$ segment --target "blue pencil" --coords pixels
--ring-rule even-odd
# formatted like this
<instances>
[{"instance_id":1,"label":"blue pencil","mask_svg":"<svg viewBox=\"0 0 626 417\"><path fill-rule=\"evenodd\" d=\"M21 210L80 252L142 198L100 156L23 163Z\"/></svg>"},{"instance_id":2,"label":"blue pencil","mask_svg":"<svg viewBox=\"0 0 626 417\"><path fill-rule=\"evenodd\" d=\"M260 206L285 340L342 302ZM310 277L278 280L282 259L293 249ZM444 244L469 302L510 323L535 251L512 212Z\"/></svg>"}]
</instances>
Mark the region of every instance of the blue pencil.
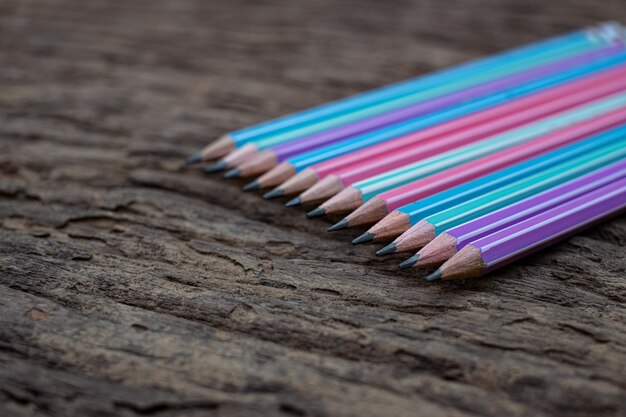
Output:
<instances>
[{"instance_id":1,"label":"blue pencil","mask_svg":"<svg viewBox=\"0 0 626 417\"><path fill-rule=\"evenodd\" d=\"M618 54L565 71L506 91L493 94L474 101L425 116L418 117L410 120L350 138L331 145L298 155L288 159L284 163L292 166L295 173L299 172L312 165L374 145L456 118L481 110L551 87L559 85L577 78L622 65L626 62L626 51Z\"/></svg>"},{"instance_id":2,"label":"blue pencil","mask_svg":"<svg viewBox=\"0 0 626 417\"><path fill-rule=\"evenodd\" d=\"M515 49L448 69L443 70L395 84L286 116L229 133L203 150L201 154L189 158L189 163L216 158L224 155L233 149L251 141L311 125L319 125L320 129L329 127L323 124L332 119L385 101L431 88L435 86L447 84L459 79L465 79L501 65L510 65L516 61L528 60L534 56L545 56L571 51L571 53L580 52L590 48L613 43L618 39L621 29L619 25L609 23L579 31Z\"/></svg>"},{"instance_id":3,"label":"blue pencil","mask_svg":"<svg viewBox=\"0 0 626 417\"><path fill-rule=\"evenodd\" d=\"M371 240L388 240L407 230L428 216L441 212L462 203L557 165L611 144L626 137L626 124L618 127L525 161L438 193L415 202L398 208L368 230L367 232L373 236ZM397 248L394 242L378 251L376 255L383 255L396 252Z\"/></svg>"}]
</instances>

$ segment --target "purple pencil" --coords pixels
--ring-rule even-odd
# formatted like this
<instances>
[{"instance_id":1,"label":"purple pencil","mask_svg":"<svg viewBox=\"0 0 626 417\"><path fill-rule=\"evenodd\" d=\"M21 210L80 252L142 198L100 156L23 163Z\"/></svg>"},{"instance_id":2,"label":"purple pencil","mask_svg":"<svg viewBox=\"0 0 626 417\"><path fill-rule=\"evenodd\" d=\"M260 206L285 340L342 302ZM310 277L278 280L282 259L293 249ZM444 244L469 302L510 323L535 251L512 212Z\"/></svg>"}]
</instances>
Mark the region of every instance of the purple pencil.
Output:
<instances>
[{"instance_id":1,"label":"purple pencil","mask_svg":"<svg viewBox=\"0 0 626 417\"><path fill-rule=\"evenodd\" d=\"M436 112L492 94L502 92L523 84L546 77L583 64L588 63L624 50L624 46L620 44L592 51L570 58L530 69L475 86L379 115L354 122L274 146L270 143L263 145L263 142L255 145L255 150L265 149L239 165L238 174L242 176L247 176L264 172L290 157L325 146L353 136L369 132L415 118Z\"/></svg>"},{"instance_id":2,"label":"purple pencil","mask_svg":"<svg viewBox=\"0 0 626 417\"><path fill-rule=\"evenodd\" d=\"M472 242L546 211L626 177L626 159L597 170L539 194L448 230L439 235L412 257L406 260L405 263L416 267L432 267L440 265L453 256L464 247Z\"/></svg>"},{"instance_id":3,"label":"purple pencil","mask_svg":"<svg viewBox=\"0 0 626 417\"><path fill-rule=\"evenodd\" d=\"M553 244L623 211L626 207L626 178L622 178L596 190L482 238L467 245L442 265L438 270L425 278L429 281L472 278L486 274Z\"/></svg>"}]
</instances>

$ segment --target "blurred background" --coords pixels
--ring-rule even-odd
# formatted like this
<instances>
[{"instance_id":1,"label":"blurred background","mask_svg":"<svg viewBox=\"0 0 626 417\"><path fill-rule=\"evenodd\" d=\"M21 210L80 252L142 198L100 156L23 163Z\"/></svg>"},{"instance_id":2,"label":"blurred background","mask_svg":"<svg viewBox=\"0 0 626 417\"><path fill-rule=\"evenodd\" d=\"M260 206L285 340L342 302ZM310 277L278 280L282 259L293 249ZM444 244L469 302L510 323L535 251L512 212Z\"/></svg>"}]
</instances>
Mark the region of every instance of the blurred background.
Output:
<instances>
[{"instance_id":1,"label":"blurred background","mask_svg":"<svg viewBox=\"0 0 626 417\"><path fill-rule=\"evenodd\" d=\"M102 135L110 145L169 150L180 156L195 150L225 131L445 66L609 19L626 21L626 3L622 0L445 0L351 0L335 1L251 0L217 1L191 0L80 1L58 0L5 0L0 3L0 109L3 125L3 148L24 145L21 141L44 133L30 124L32 116L46 114L46 126L66 130L65 144L77 133L84 147L93 135Z\"/></svg>"}]
</instances>

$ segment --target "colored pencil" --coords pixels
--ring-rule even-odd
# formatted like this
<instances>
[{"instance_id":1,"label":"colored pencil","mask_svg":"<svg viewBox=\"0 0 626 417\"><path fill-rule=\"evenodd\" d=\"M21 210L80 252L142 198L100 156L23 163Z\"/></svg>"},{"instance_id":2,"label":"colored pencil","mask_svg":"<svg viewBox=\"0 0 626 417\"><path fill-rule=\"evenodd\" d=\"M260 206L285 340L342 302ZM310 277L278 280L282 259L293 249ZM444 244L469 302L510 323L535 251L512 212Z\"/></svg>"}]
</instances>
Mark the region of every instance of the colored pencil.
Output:
<instances>
[{"instance_id":1,"label":"colored pencil","mask_svg":"<svg viewBox=\"0 0 626 417\"><path fill-rule=\"evenodd\" d=\"M403 235L405 239L411 239L411 245L415 248L421 248L431 241L438 235L445 231L509 205L520 201L531 196L622 159L626 157L626 137L614 143L565 162L561 163L549 169L532 175L443 211L427 217L416 224ZM397 246L401 245L402 241L398 239Z\"/></svg>"},{"instance_id":2,"label":"colored pencil","mask_svg":"<svg viewBox=\"0 0 626 417\"><path fill-rule=\"evenodd\" d=\"M435 72L230 132L186 160L188 164L216 160L212 165L201 167L206 174L226 170L224 178L260 176L243 187L245 191L276 187L262 196L268 198L300 194L285 204L289 207L321 201L306 217L350 213L327 230L331 231L376 223L351 243L393 241L375 254L410 252L414 253L399 268L440 268L425 278L429 281L467 278L484 275L626 209L626 28L615 23L607 23Z\"/></svg>"},{"instance_id":3,"label":"colored pencil","mask_svg":"<svg viewBox=\"0 0 626 417\"><path fill-rule=\"evenodd\" d=\"M514 163L576 141L622 124L626 121L626 106L604 115L549 134L539 139L518 145L459 166L449 170L415 182L409 187L402 187L380 195L370 201L379 204L368 207L364 206L347 216L340 227L352 227L377 222L386 216L390 211L433 194L432 190L440 191L484 175L496 171ZM365 237L361 237L359 243L365 241Z\"/></svg>"},{"instance_id":4,"label":"colored pencil","mask_svg":"<svg viewBox=\"0 0 626 417\"><path fill-rule=\"evenodd\" d=\"M349 158L357 153L363 155L354 157L355 162L327 177L301 195L296 202L300 204L331 197L344 188L357 182L424 159L437 153L449 150L519 126L607 95L624 87L626 79L626 65L621 65L613 69L589 76L574 82L534 94L455 120L350 154L343 158ZM289 180L277 189L284 194L294 189ZM295 176L294 183L303 184L307 181L298 181ZM311 174L311 170L304 170L302 174Z\"/></svg>"},{"instance_id":5,"label":"colored pencil","mask_svg":"<svg viewBox=\"0 0 626 417\"><path fill-rule=\"evenodd\" d=\"M423 181L425 184L419 192L421 196L433 195L427 191L433 188L441 188L441 183L445 183L455 179L455 185L483 175L479 172L494 172L491 168L494 164L500 168L509 165L510 160L514 162L526 159L530 156L536 155L563 145L563 142L569 143L626 122L626 106L617 111L593 120L586 124L588 130L584 131L578 130L584 123L544 137L539 140L517 146L489 156L483 159L472 162L440 174L427 178ZM368 221L364 214L359 217L346 218L347 224L357 225L364 219ZM360 243L372 239L368 233L353 243ZM490 195L498 192L501 188L487 193ZM465 180L457 180L459 175L464 176ZM454 210L455 206L444 211L443 213ZM578 135L568 136L576 131ZM541 172L531 176L536 178ZM390 206L388 200L385 207ZM620 136L619 143L623 142Z\"/></svg>"},{"instance_id":6,"label":"colored pencil","mask_svg":"<svg viewBox=\"0 0 626 417\"><path fill-rule=\"evenodd\" d=\"M375 108L379 111L388 111L395 105L401 107L403 103L410 102L410 97L435 88L448 85L450 89L471 85L472 80L484 80L491 76L497 76L498 70L500 76L519 64L529 62L537 63L544 59L560 59L606 43L615 42L620 36L621 27L613 24L606 24L601 26L581 31L510 51L473 62L385 87L297 113L272 120L227 134L207 147L199 154L188 158L189 163L218 158L232 150L252 141L279 137L284 141L326 129L363 117L360 111ZM454 81L463 80L453 87Z\"/></svg>"},{"instance_id":7,"label":"colored pencil","mask_svg":"<svg viewBox=\"0 0 626 417\"><path fill-rule=\"evenodd\" d=\"M449 108L494 95L502 96L504 92L529 83L564 71L624 51L623 45L617 45L597 49L565 59L526 69L510 75L436 97L430 100L422 101L388 112L363 119L291 141L276 146L262 151L237 166L239 176L250 176L265 172L274 167L277 163L282 162L290 157L335 143L343 139L429 114L436 113Z\"/></svg>"},{"instance_id":8,"label":"colored pencil","mask_svg":"<svg viewBox=\"0 0 626 417\"><path fill-rule=\"evenodd\" d=\"M347 162L352 155L359 156L361 151L366 152L376 145L381 146L388 146L387 151L393 147L397 149L401 147L400 142L409 143L420 137L432 134L441 126L440 132L445 129L448 124L456 125L470 122L475 113L489 110L496 105L514 98L518 98L572 78L583 76L591 76L590 72L600 71L624 64L625 54L619 53L588 64L536 82L521 86L510 91L501 93L430 115L413 119L340 141L288 159L256 180L256 186L263 187L276 185L309 167L318 166L324 167L324 161L335 167L339 166L338 161L344 154ZM307 185L310 180L310 175L304 173L304 178L297 175L293 182L304 179ZM295 187L293 183L289 187ZM285 186L283 190L289 188Z\"/></svg>"},{"instance_id":9,"label":"colored pencil","mask_svg":"<svg viewBox=\"0 0 626 417\"><path fill-rule=\"evenodd\" d=\"M416 251L418 248L411 246L409 239L403 239L403 235L410 227L428 216L442 211L528 176L547 169L557 164L610 144L619 139L626 136L626 124L591 137L537 156L520 163L515 164L503 169L432 195L396 209L390 213L366 232L370 240L377 242L390 240L400 235L395 241L376 252L378 256L398 252ZM401 240L402 244L398 245Z\"/></svg>"},{"instance_id":10,"label":"colored pencil","mask_svg":"<svg viewBox=\"0 0 626 417\"><path fill-rule=\"evenodd\" d=\"M438 270L425 278L429 281L461 279L477 277L491 272L549 246L621 212L626 208L626 179L622 179L592 192L473 242L467 245L443 264Z\"/></svg>"},{"instance_id":11,"label":"colored pencil","mask_svg":"<svg viewBox=\"0 0 626 417\"><path fill-rule=\"evenodd\" d=\"M266 149L294 139L299 139L305 136L358 120L374 116L410 105L419 102L436 98L436 97L503 77L529 68L564 59L608 44L595 40L586 45L565 47L554 51L512 59L479 71L475 70L460 77L455 76L428 88L406 94L406 88L403 95L348 113L336 116L332 119L317 123L313 126L307 126L291 130L281 134L275 134L268 138L261 139L254 144L259 149Z\"/></svg>"},{"instance_id":12,"label":"colored pencil","mask_svg":"<svg viewBox=\"0 0 626 417\"><path fill-rule=\"evenodd\" d=\"M624 93L602 99L517 129L439 155L354 184L324 203L319 207L326 213L340 212L359 208L340 223L344 227L373 223L381 219L392 210L424 197L424 193L427 188L430 194L437 192L502 167L503 163L509 164L520 160L518 155L512 154L505 149L513 147L513 152L517 151L517 146L530 142L529 149L541 148L541 145L558 146L594 133L601 126L606 129L619 122L623 116L625 95ZM469 177L462 167L452 168L477 159L480 161L471 165L473 177ZM447 169L436 177L441 184L432 181L428 176ZM531 141L539 137L538 144L534 145ZM360 207L364 201L368 203Z\"/></svg>"},{"instance_id":13,"label":"colored pencil","mask_svg":"<svg viewBox=\"0 0 626 417\"><path fill-rule=\"evenodd\" d=\"M626 177L626 160L622 160L607 167L599 169L581 177L486 215L447 230L437 236L416 254L401 264L402 268L410 267L419 268L433 267L441 265L468 244L474 241L546 211Z\"/></svg>"}]
</instances>

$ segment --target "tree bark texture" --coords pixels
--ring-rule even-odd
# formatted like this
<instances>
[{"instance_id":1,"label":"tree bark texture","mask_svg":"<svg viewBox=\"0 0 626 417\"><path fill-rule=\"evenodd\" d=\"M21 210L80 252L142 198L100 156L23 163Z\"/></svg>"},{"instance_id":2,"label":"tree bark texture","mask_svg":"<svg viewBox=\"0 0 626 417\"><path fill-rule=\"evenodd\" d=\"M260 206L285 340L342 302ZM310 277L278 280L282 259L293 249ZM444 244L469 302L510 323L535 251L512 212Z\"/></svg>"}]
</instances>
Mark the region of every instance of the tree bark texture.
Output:
<instances>
[{"instance_id":1,"label":"tree bark texture","mask_svg":"<svg viewBox=\"0 0 626 417\"><path fill-rule=\"evenodd\" d=\"M626 3L622 0L519 1L489 0L204 1L200 0L3 0L0 9L0 416L271 416L626 416L626 216L622 216L485 278L459 283L427 285L422 274L397 270L401 257L380 259L373 255L374 245L352 246L348 240L361 232L325 233L330 222L306 220L302 212L239 190L242 182L227 182L183 165L181 161L223 132L473 58L608 19L626 21Z\"/></svg>"}]
</instances>

